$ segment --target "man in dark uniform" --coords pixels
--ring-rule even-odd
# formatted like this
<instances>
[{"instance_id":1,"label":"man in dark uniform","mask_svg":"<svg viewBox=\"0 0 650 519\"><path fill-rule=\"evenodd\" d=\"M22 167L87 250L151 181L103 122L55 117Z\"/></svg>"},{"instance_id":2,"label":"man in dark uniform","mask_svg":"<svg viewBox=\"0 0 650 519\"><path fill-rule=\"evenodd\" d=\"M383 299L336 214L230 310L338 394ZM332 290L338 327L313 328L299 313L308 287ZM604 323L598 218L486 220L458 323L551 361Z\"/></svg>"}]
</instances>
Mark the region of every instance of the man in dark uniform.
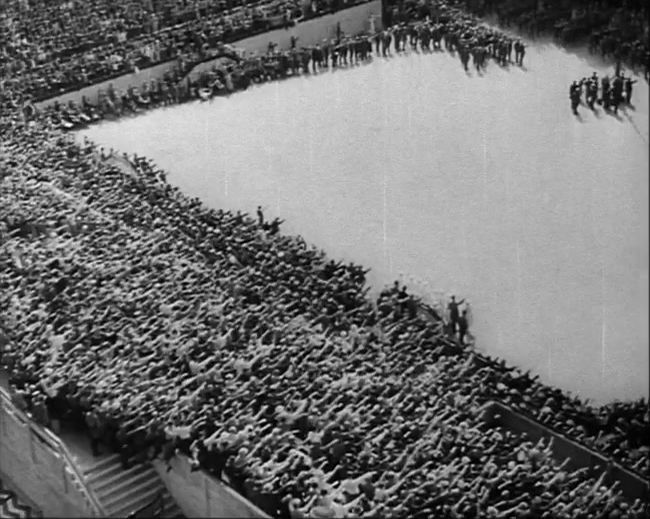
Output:
<instances>
[{"instance_id":1,"label":"man in dark uniform","mask_svg":"<svg viewBox=\"0 0 650 519\"><path fill-rule=\"evenodd\" d=\"M322 51L319 44L314 47L313 46L311 51L312 55L313 70L315 74L322 66Z\"/></svg>"},{"instance_id":2,"label":"man in dark uniform","mask_svg":"<svg viewBox=\"0 0 650 519\"><path fill-rule=\"evenodd\" d=\"M458 341L460 345L464 345L464 339L467 334L468 330L467 310L465 308L457 321L458 325Z\"/></svg>"},{"instance_id":3,"label":"man in dark uniform","mask_svg":"<svg viewBox=\"0 0 650 519\"><path fill-rule=\"evenodd\" d=\"M338 52L340 57L340 62L342 66L345 65L347 66L348 62L348 50L347 43L343 42L340 42L337 47Z\"/></svg>"},{"instance_id":4,"label":"man in dark uniform","mask_svg":"<svg viewBox=\"0 0 650 519\"><path fill-rule=\"evenodd\" d=\"M373 37L375 44L375 51L376 55L380 55L380 45L383 39L382 37L382 33L381 31L377 31Z\"/></svg>"},{"instance_id":5,"label":"man in dark uniform","mask_svg":"<svg viewBox=\"0 0 650 519\"><path fill-rule=\"evenodd\" d=\"M391 31L385 31L383 35L382 48L382 55L387 58L389 51L390 45L392 40L392 36L390 32Z\"/></svg>"},{"instance_id":6,"label":"man in dark uniform","mask_svg":"<svg viewBox=\"0 0 650 519\"><path fill-rule=\"evenodd\" d=\"M576 115L578 115L578 107L580 103L581 87L581 83L574 81L570 87L570 96L572 112Z\"/></svg>"},{"instance_id":7,"label":"man in dark uniform","mask_svg":"<svg viewBox=\"0 0 650 519\"><path fill-rule=\"evenodd\" d=\"M93 456L100 456L100 451L99 447L100 441L103 436L103 431L100 422L99 416L92 410L85 413L85 421L87 426L89 430L90 435L91 449Z\"/></svg>"},{"instance_id":8,"label":"man in dark uniform","mask_svg":"<svg viewBox=\"0 0 650 519\"><path fill-rule=\"evenodd\" d=\"M353 65L355 61L355 49L354 40L350 38L349 38L347 42L346 41L347 54L350 66L351 65Z\"/></svg>"},{"instance_id":9,"label":"man in dark uniform","mask_svg":"<svg viewBox=\"0 0 650 519\"><path fill-rule=\"evenodd\" d=\"M612 103L615 115L617 112L619 106L623 100L623 78L618 75L613 79L612 90Z\"/></svg>"},{"instance_id":10,"label":"man in dark uniform","mask_svg":"<svg viewBox=\"0 0 650 519\"><path fill-rule=\"evenodd\" d=\"M637 80L634 80L630 77L626 77L624 80L624 84L625 96L624 100L626 104L630 105L631 103L632 94L633 88L633 84L637 82Z\"/></svg>"},{"instance_id":11,"label":"man in dark uniform","mask_svg":"<svg viewBox=\"0 0 650 519\"><path fill-rule=\"evenodd\" d=\"M459 45L458 50L460 59L462 64L465 71L468 71L469 55L469 53L465 45Z\"/></svg>"},{"instance_id":12,"label":"man in dark uniform","mask_svg":"<svg viewBox=\"0 0 650 519\"><path fill-rule=\"evenodd\" d=\"M520 49L520 40L518 40L514 42L515 62L518 66L519 65Z\"/></svg>"},{"instance_id":13,"label":"man in dark uniform","mask_svg":"<svg viewBox=\"0 0 650 519\"><path fill-rule=\"evenodd\" d=\"M449 325L450 331L452 335L456 333L456 327L458 322L459 316L459 311L458 307L465 301L463 299L457 303L454 295L451 295L451 299L448 304L449 318Z\"/></svg>"},{"instance_id":14,"label":"man in dark uniform","mask_svg":"<svg viewBox=\"0 0 650 519\"><path fill-rule=\"evenodd\" d=\"M323 65L325 68L329 68L330 49L330 45L326 38L323 40L322 51L322 55Z\"/></svg>"},{"instance_id":15,"label":"man in dark uniform","mask_svg":"<svg viewBox=\"0 0 650 519\"><path fill-rule=\"evenodd\" d=\"M305 74L309 74L310 70L309 71L310 53L307 49L302 49L301 53L300 51L300 55L302 62L302 67L303 71Z\"/></svg>"},{"instance_id":16,"label":"man in dark uniform","mask_svg":"<svg viewBox=\"0 0 650 519\"><path fill-rule=\"evenodd\" d=\"M598 80L596 76L596 78L592 77L587 84L587 90L586 94L587 100L587 104L591 110L594 110L594 105L598 96Z\"/></svg>"},{"instance_id":17,"label":"man in dark uniform","mask_svg":"<svg viewBox=\"0 0 650 519\"><path fill-rule=\"evenodd\" d=\"M600 101L602 104L605 110L609 110L610 104L610 81L608 76L604 76L601 80L601 97Z\"/></svg>"},{"instance_id":18,"label":"man in dark uniform","mask_svg":"<svg viewBox=\"0 0 650 519\"><path fill-rule=\"evenodd\" d=\"M331 56L332 68L336 68L337 66L338 58L339 54L338 45L333 45L331 49Z\"/></svg>"},{"instance_id":19,"label":"man in dark uniform","mask_svg":"<svg viewBox=\"0 0 650 519\"><path fill-rule=\"evenodd\" d=\"M264 222L264 218L262 208L261 206L258 206L257 209L258 224L261 228L263 226Z\"/></svg>"}]
</instances>

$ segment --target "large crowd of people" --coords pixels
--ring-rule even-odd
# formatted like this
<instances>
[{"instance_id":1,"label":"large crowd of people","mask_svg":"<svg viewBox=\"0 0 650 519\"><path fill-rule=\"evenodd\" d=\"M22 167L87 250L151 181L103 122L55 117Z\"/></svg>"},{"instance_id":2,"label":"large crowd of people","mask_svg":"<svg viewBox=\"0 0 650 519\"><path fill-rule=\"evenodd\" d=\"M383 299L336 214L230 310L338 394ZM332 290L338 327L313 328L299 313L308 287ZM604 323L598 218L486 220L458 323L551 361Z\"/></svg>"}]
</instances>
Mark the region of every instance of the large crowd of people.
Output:
<instances>
[{"instance_id":1,"label":"large crowd of people","mask_svg":"<svg viewBox=\"0 0 650 519\"><path fill-rule=\"evenodd\" d=\"M111 156L90 142L77 143L50 110L28 112L6 101L0 107L0 363L9 375L14 401L45 426L68 420L88 428L95 453L105 449L120 453L124 466L159 457L168 461L178 452L189 456L194 467L212 472L270 514L279 517L420 517L640 518L648 516L647 503L626 498L620 488L595 471L569 469L564 461L554 459L549 441L532 442L527 437L483 420L486 406L493 399L608 457L647 480L650 476L650 410L645 400L597 407L462 344L468 326L454 299L450 314L423 307L419 298L398 282L371 298L362 266L334 261L299 237L282 234L279 221L205 207L167 183L165 173L144 157ZM177 102L190 93L156 88L107 95L114 106ZM398 52L413 41L423 46L422 33L409 28L462 23L438 18L389 31ZM110 10L106 18L138 19L125 2L122 15ZM482 29L460 25L460 38L482 36ZM24 92L11 74L2 92ZM33 10L47 12L52 3L27 3ZM17 53L2 62L17 71ZM344 59L358 59L355 44ZM333 64L331 51L320 63Z\"/></svg>"},{"instance_id":2,"label":"large crowd of people","mask_svg":"<svg viewBox=\"0 0 650 519\"><path fill-rule=\"evenodd\" d=\"M272 41L264 55L251 54L247 55L231 46L218 45L211 49L215 62L211 68L196 77L186 77L193 61L181 61L161 77L138 86L134 85L124 90L117 90L110 84L95 103L84 97L79 104L71 101L66 104L55 102L44 110L54 123L65 129L74 129L100 120L105 117L117 117L127 114L135 114L150 108L197 99L204 99L248 88L252 84L304 74L310 74L367 63L375 56L387 57L409 51L432 52L445 50L458 56L464 69L469 71L470 63L480 74L486 67L490 58L502 66L514 64L522 67L527 46L519 39L515 39L467 14L457 7L441 5L435 18L415 19L372 33L364 32L357 35L339 34L316 45L300 46L295 38L290 49L277 49ZM32 105L28 105L27 115L34 115Z\"/></svg>"},{"instance_id":3,"label":"large crowd of people","mask_svg":"<svg viewBox=\"0 0 650 519\"><path fill-rule=\"evenodd\" d=\"M548 34L562 44L585 44L592 53L627 64L631 69L643 71L647 80L650 80L650 45L648 29L648 3L644 0L569 0L446 0L445 5L459 7L484 19L493 19L502 27L514 30L532 39ZM385 14L392 24L418 17L437 15L438 6L432 10L430 4L414 0L385 0Z\"/></svg>"},{"instance_id":4,"label":"large crowd of people","mask_svg":"<svg viewBox=\"0 0 650 519\"><path fill-rule=\"evenodd\" d=\"M353 5L354 1L314 0L307 9L297 0L218 1L198 0L137 1L129 0L97 0L86 2L76 1L12 0L4 3L0 15L10 23L0 24L0 77L19 102L42 100L169 60L201 60L219 43L226 43L275 28L288 27L298 21Z\"/></svg>"},{"instance_id":5,"label":"large crowd of people","mask_svg":"<svg viewBox=\"0 0 650 519\"><path fill-rule=\"evenodd\" d=\"M197 468L209 470L273 515L325 517L370 516L510 517L588 517L597 513L642 518L643 503L625 501L619 490L585 470L569 471L551 457L548 443L535 444L500 427L491 428L481 419L484 404L497 399L647 475L648 408L645 402L596 409L501 362L482 358L449 338L436 314L423 314L416 297L397 284L370 300L362 267L336 263L300 239L269 230L264 218L207 209L166 183L164 173L142 157L131 158L132 170L102 157L90 142L81 146L43 124L24 126L17 116L9 125L2 172L0 304L5 341L1 361L9 372L17 403L46 425L53 418L86 421L96 449L104 445L121 453L125 465L158 456L168 460L178 451L188 454Z\"/></svg>"}]
</instances>

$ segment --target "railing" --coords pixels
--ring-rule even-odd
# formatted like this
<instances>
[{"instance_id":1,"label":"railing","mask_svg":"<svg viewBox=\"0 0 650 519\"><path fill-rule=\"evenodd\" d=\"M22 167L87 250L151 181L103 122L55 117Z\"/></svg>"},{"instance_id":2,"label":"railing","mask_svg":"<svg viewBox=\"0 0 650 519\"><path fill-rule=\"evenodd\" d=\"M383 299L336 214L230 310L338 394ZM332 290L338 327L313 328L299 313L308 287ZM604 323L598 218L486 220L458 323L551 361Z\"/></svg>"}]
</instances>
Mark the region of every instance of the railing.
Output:
<instances>
[{"instance_id":1,"label":"railing","mask_svg":"<svg viewBox=\"0 0 650 519\"><path fill-rule=\"evenodd\" d=\"M629 499L641 499L646 500L650 498L650 482L639 475L625 468L618 463L553 429L500 402L492 401L486 408L483 418L486 423L498 425L518 433L525 432L533 443L541 438L553 438L553 444L552 448L553 456L557 461L563 461L569 457L569 468L589 468L592 474L606 474L605 482L610 484L617 480L623 493Z\"/></svg>"},{"instance_id":2,"label":"railing","mask_svg":"<svg viewBox=\"0 0 650 519\"><path fill-rule=\"evenodd\" d=\"M21 410L13 403L9 394L0 386L0 407L4 408L7 413L27 426L31 434L33 435L61 458L64 464L65 472L69 475L75 486L82 496L87 507L92 513L94 517L104 517L107 515L104 509L92 491L86 485L84 476L80 471L75 462L73 457L63 442L50 431L34 422L30 416Z\"/></svg>"}]
</instances>

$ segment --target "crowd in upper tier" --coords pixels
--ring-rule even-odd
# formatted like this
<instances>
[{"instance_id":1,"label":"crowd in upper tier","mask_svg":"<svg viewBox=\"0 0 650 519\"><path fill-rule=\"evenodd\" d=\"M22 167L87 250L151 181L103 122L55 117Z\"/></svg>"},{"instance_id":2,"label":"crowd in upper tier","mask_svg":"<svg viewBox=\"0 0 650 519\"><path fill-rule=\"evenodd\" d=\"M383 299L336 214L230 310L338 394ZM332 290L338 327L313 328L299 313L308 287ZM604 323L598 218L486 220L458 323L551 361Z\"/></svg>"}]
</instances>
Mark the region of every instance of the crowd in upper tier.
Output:
<instances>
[{"instance_id":1,"label":"crowd in upper tier","mask_svg":"<svg viewBox=\"0 0 650 519\"><path fill-rule=\"evenodd\" d=\"M356 35L339 35L315 45L300 46L297 38L293 39L291 48L280 50L271 42L265 55L247 55L231 46L221 46L213 53L219 60L210 69L198 75L187 75L189 63L183 62L168 71L160 78L121 90L114 88L112 84L93 102L84 96L80 104L70 100L66 105L55 102L44 111L54 123L64 129L72 129L98 121L104 117L117 117L127 114L135 114L150 108L228 93L247 88L254 83L368 63L375 56L391 56L407 51L434 52L444 49L458 56L463 67L468 71L470 66L482 74L491 59L502 66L514 65L523 66L526 47L522 41L511 37L452 6L442 6L436 19L415 20L371 33L366 32ZM30 108L27 115L34 115Z\"/></svg>"},{"instance_id":2,"label":"crowd in upper tier","mask_svg":"<svg viewBox=\"0 0 650 519\"><path fill-rule=\"evenodd\" d=\"M94 450L109 449L120 453L125 466L158 456L169 461L178 451L189 456L194 467L211 471L275 517L421 517L640 518L648 516L647 503L623 497L620 487L588 469L575 470L553 457L549 441L534 442L483 417L489 401L497 400L649 479L650 411L646 400L596 407L497 360L479 355L448 331L444 309L429 311L399 282L371 297L362 267L334 261L299 237L281 234L278 219L209 209L166 183L165 174L144 157L109 157L90 142L79 144L61 132L47 111L27 114L6 102L0 109L0 363L8 372L15 402L44 424L65 420L79 421L89 430ZM4 83L3 94L14 91L15 84Z\"/></svg>"},{"instance_id":3,"label":"crowd in upper tier","mask_svg":"<svg viewBox=\"0 0 650 519\"><path fill-rule=\"evenodd\" d=\"M0 16L0 44L0 76L4 82L4 87L21 94L18 102L43 99L169 60L200 60L220 42L229 42L274 28L291 26L295 22L352 5L355 1L313 0L306 8L298 0L261 0L245 2L238 0L168 0L164 1L104 0L85 1L75 0L11 0L4 3Z\"/></svg>"},{"instance_id":4,"label":"crowd in upper tier","mask_svg":"<svg viewBox=\"0 0 650 519\"><path fill-rule=\"evenodd\" d=\"M82 2L78 0L8 0L0 13L0 94L4 97L11 91L13 103L23 104L27 100L38 101L165 61L176 60L185 64L203 60L217 46L276 27L287 27L299 21L350 6L355 0L312 0L311 4L290 0L258 0L254 2L195 0L137 1L131 0ZM570 6L560 7L555 0L538 3L489 0L468 3L457 0L425 3L419 0L409 0L386 10L388 25L425 19L438 21L440 14L456 7L482 15L495 13L502 24L515 26L532 36L544 31L554 31L566 40L587 39L591 50L645 69L646 77L650 77L647 20L647 2L627 0L624 6L612 1L573 1Z\"/></svg>"}]
</instances>

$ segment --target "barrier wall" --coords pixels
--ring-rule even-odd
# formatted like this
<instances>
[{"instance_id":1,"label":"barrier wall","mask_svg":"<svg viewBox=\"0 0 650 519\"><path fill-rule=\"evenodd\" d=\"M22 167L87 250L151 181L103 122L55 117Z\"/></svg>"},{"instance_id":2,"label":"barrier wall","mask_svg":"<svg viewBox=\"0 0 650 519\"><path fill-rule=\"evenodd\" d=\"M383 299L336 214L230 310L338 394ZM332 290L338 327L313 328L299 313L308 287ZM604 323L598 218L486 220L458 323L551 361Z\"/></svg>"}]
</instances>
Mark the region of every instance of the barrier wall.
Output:
<instances>
[{"instance_id":1,"label":"barrier wall","mask_svg":"<svg viewBox=\"0 0 650 519\"><path fill-rule=\"evenodd\" d=\"M156 460L152 464L170 493L186 517L215 518L268 518L269 516L237 493L232 489L203 471L191 471L189 460L184 456L175 456L171 461L172 470L168 471L165 461Z\"/></svg>"},{"instance_id":2,"label":"barrier wall","mask_svg":"<svg viewBox=\"0 0 650 519\"><path fill-rule=\"evenodd\" d=\"M112 84L116 90L125 90L130 86L136 86L140 87L144 82L161 77L168 71L172 70L176 67L177 61L171 60L145 69L134 73L128 74L109 80L99 83L43 101L33 104L38 108L51 105L56 102L67 103L71 100L79 104L84 95L91 103L96 103L98 98L98 93L100 89L106 91L109 84Z\"/></svg>"},{"instance_id":3,"label":"barrier wall","mask_svg":"<svg viewBox=\"0 0 650 519\"><path fill-rule=\"evenodd\" d=\"M570 457L568 468L575 469L586 467L592 470L596 474L606 473L605 482L610 485L615 481L620 482L620 487L626 497L632 499L650 499L650 483L639 476L582 445L567 438L563 435L527 417L500 403L493 402L487 409L483 418L488 424L498 425L518 433L525 432L532 441L536 442L543 438L547 439L551 437L554 439L552 449L554 458L559 461L563 461Z\"/></svg>"},{"instance_id":4,"label":"barrier wall","mask_svg":"<svg viewBox=\"0 0 650 519\"><path fill-rule=\"evenodd\" d=\"M356 34L360 32L369 30L371 24L370 17L374 14L374 28L381 28L381 0L375 0L334 13L309 20L288 29L278 29L229 43L248 52L265 53L269 42L274 42L278 44L278 49L289 49L291 36L298 36L298 46L307 46L322 42L323 38L333 38L336 34L336 29L339 22L342 31L347 34ZM37 108L50 105L57 101L61 103L67 103L71 100L79 104L84 95L92 104L97 102L99 90L106 91L111 83L116 90L125 90L130 86L140 86L145 82L161 77L176 66L176 61L172 60L131 74L125 75L58 96L35 104ZM213 60L209 60L196 66L192 73L211 68Z\"/></svg>"},{"instance_id":5,"label":"barrier wall","mask_svg":"<svg viewBox=\"0 0 650 519\"><path fill-rule=\"evenodd\" d=\"M47 517L100 517L104 515L99 504L88 489L83 486L82 477L77 471L61 441L48 431L35 424L12 404L9 397L4 391L0 389L0 472L7 481L11 482L12 486L20 490L20 494L26 496L26 501L33 504Z\"/></svg>"},{"instance_id":6,"label":"barrier wall","mask_svg":"<svg viewBox=\"0 0 650 519\"><path fill-rule=\"evenodd\" d=\"M370 29L372 15L374 19L373 25L375 29L381 29L381 0L375 0L331 14L319 17L299 24L286 30L279 29L264 33L232 43L232 45L249 53L265 54L270 41L278 44L277 50L285 50L290 48L292 36L298 37L297 46L310 46L322 43L323 39L333 39L336 35L338 23L342 32L349 35L357 34ZM194 77L203 71L209 70L216 59L201 63L192 69L190 76Z\"/></svg>"}]
</instances>

